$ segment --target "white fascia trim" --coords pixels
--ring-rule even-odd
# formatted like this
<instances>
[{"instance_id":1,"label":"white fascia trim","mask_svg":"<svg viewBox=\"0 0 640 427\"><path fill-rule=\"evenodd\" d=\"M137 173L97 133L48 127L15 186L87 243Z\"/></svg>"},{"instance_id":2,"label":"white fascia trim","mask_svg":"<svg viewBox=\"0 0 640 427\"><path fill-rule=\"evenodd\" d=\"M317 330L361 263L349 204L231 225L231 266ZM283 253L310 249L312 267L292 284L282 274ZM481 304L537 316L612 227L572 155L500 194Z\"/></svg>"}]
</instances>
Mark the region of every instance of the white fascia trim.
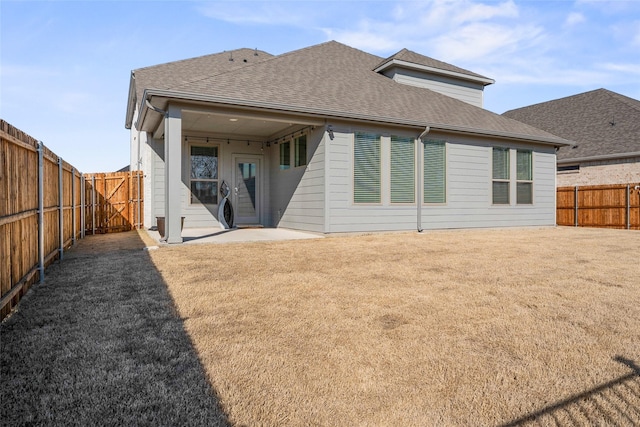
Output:
<instances>
[{"instance_id":1,"label":"white fascia trim","mask_svg":"<svg viewBox=\"0 0 640 427\"><path fill-rule=\"evenodd\" d=\"M605 155L594 156L577 158L558 160L558 165L574 164L579 163L593 161L608 160L623 159L625 158L640 157L640 152L631 152L629 153L621 153Z\"/></svg>"},{"instance_id":2,"label":"white fascia trim","mask_svg":"<svg viewBox=\"0 0 640 427\"><path fill-rule=\"evenodd\" d=\"M300 107L268 102L241 100L209 95L161 90L149 89L144 92L142 111L138 123L143 123L147 113L150 109L145 102L155 96L175 99L181 101L187 101L206 102L232 106L272 110L309 116L315 116L330 117L338 119L349 119L372 122L407 126L423 129L428 126L433 130L456 133L476 135L529 142L558 147L573 145L569 141L559 138L552 138L506 132L479 129L460 126L431 123L425 123L421 121L396 119L398 118L365 115L317 108Z\"/></svg>"},{"instance_id":3,"label":"white fascia trim","mask_svg":"<svg viewBox=\"0 0 640 427\"><path fill-rule=\"evenodd\" d=\"M379 72L391 67L394 65L416 70L429 72L435 74L443 75L449 77L453 77L487 85L494 84L495 80L483 77L473 76L466 74L427 66L413 63L396 59L394 59L378 67L373 71Z\"/></svg>"}]
</instances>

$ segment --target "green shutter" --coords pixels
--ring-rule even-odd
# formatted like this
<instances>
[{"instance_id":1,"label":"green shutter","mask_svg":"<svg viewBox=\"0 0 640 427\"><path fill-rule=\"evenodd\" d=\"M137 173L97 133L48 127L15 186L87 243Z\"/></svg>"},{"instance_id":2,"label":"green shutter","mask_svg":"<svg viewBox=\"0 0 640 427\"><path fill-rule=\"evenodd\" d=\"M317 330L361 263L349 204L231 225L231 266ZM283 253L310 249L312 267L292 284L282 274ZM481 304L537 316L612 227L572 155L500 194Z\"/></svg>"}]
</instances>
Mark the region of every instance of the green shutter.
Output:
<instances>
[{"instance_id":1,"label":"green shutter","mask_svg":"<svg viewBox=\"0 0 640 427\"><path fill-rule=\"evenodd\" d=\"M446 146L444 141L426 140L424 144L424 203L446 203Z\"/></svg>"},{"instance_id":2,"label":"green shutter","mask_svg":"<svg viewBox=\"0 0 640 427\"><path fill-rule=\"evenodd\" d=\"M415 151L413 138L391 136L391 178L391 203L414 203L415 199Z\"/></svg>"},{"instance_id":3,"label":"green shutter","mask_svg":"<svg viewBox=\"0 0 640 427\"><path fill-rule=\"evenodd\" d=\"M356 133L354 143L354 203L381 203L381 151L380 136L375 134L361 133Z\"/></svg>"}]
</instances>

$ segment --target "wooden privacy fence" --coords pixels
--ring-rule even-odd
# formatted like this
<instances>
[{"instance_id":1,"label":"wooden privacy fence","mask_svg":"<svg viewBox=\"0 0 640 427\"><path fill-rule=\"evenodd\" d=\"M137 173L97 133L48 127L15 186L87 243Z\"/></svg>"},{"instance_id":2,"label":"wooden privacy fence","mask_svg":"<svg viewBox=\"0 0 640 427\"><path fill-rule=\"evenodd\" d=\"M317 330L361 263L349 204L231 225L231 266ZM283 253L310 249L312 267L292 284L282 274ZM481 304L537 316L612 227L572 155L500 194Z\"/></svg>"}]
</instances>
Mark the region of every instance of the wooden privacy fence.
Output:
<instances>
[{"instance_id":1,"label":"wooden privacy fence","mask_svg":"<svg viewBox=\"0 0 640 427\"><path fill-rule=\"evenodd\" d=\"M558 187L557 192L557 225L572 226L614 228L640 230L640 183L630 183L632 184L595 186Z\"/></svg>"},{"instance_id":2,"label":"wooden privacy fence","mask_svg":"<svg viewBox=\"0 0 640 427\"><path fill-rule=\"evenodd\" d=\"M33 283L44 280L44 269L56 259L63 259L64 251L87 233L99 233L130 230L134 227L141 227L142 183L140 172L129 172L118 174L103 174L83 175L76 169L32 137L0 119L0 319L6 316Z\"/></svg>"}]
</instances>

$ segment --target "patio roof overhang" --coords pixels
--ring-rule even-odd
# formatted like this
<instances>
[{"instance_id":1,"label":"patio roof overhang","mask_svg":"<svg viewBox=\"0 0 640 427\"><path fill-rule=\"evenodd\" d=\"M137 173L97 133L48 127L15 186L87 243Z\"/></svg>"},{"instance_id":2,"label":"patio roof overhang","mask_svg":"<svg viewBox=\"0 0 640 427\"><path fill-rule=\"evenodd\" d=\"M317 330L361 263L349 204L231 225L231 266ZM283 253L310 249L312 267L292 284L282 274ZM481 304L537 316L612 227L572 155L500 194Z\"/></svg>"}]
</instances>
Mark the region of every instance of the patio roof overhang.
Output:
<instances>
[{"instance_id":1,"label":"patio roof overhang","mask_svg":"<svg viewBox=\"0 0 640 427\"><path fill-rule=\"evenodd\" d=\"M427 123L420 121L390 117L371 116L344 111L336 111L282 104L274 102L255 101L229 98L210 95L154 89L146 89L144 93L136 128L153 133L162 129L163 113L170 103L183 105L185 110L194 111L208 111L211 115L211 126L227 124L224 120L237 116L268 122L281 123L281 127L267 126L272 133L268 134L263 130L261 136L266 139L293 124L318 126L326 124L328 120L348 120L413 128L420 131L427 127L434 131L519 141L557 147L574 145L571 142L558 137L549 137L539 136L437 123Z\"/></svg>"}]
</instances>

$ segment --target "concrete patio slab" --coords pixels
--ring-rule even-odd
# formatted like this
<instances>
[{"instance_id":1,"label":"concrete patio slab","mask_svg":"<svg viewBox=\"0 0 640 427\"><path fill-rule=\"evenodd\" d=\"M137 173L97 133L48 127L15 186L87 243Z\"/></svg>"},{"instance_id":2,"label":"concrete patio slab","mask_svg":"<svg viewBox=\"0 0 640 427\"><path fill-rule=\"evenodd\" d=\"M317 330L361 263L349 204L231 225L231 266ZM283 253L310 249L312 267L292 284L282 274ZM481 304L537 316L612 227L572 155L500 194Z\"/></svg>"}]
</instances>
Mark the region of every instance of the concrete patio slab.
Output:
<instances>
[{"instance_id":1,"label":"concrete patio slab","mask_svg":"<svg viewBox=\"0 0 640 427\"><path fill-rule=\"evenodd\" d=\"M236 228L224 230L216 227L211 227L207 228L186 228L182 230L183 244L216 243L220 244L238 242L273 241L324 238L323 234L280 228ZM158 242L164 244L160 239L159 231L147 230L148 234Z\"/></svg>"}]
</instances>

